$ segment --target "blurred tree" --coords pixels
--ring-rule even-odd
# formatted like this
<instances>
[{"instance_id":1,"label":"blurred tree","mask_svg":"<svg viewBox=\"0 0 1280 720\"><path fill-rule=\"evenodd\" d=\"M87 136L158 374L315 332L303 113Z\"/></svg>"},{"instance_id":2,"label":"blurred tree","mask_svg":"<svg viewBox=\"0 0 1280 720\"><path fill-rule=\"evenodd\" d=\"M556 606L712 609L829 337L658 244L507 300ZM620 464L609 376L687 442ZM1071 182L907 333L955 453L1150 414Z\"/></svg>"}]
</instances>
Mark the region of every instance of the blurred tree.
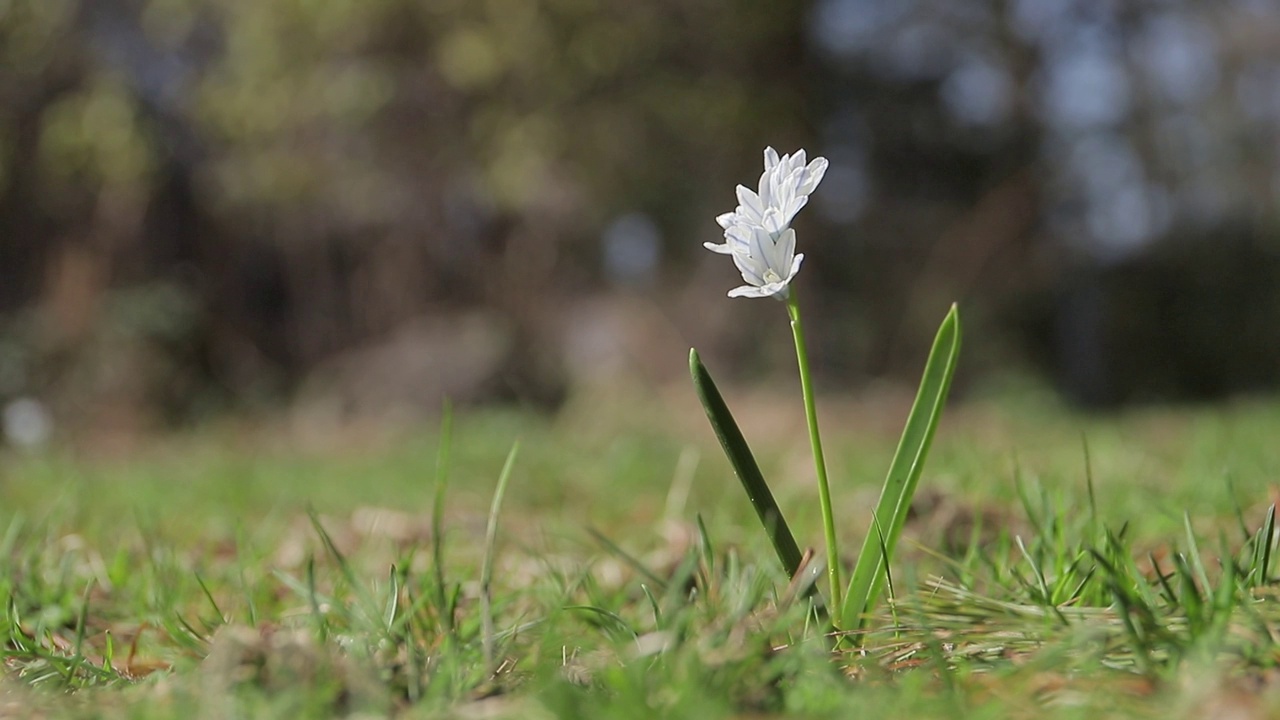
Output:
<instances>
[{"instance_id":1,"label":"blurred tree","mask_svg":"<svg viewBox=\"0 0 1280 720\"><path fill-rule=\"evenodd\" d=\"M553 403L563 389L558 328L572 300L609 287L609 271L658 293L687 280L735 183L754 179L762 145L806 146L831 158L831 171L803 224L814 313L831 319L820 367L845 380L909 371L943 306L960 296L985 340L968 367L1004 361L1015 347L1027 347L1081 399L1125 399L1133 382L1114 357L1144 302L1119 297L1115 278L1156 277L1136 271L1168 236L1253 238L1230 247L1275 253L1280 119L1280 12L1266 2L1117 4L1070 0L650 0L14 0L0 4L0 399L56 388L77 405L61 414L91 417L80 405L153 407L176 419L228 398L274 397L349 348L382 341L413 357L379 365L447 375L441 368L481 365L459 397L519 396ZM1196 253L1169 252L1202 268L1255 272L1249 301L1270 308L1273 265L1260 259L1204 264ZM747 359L760 348L756 323L727 325L725 346ZM478 346L434 365L425 357L461 339ZM1277 331L1241 324L1236 332L1267 338L1250 357L1263 357ZM1158 314L1144 323L1176 332L1180 319ZM459 329L441 320L479 307ZM1195 380L1200 387L1232 389L1233 382ZM1170 370L1168 389L1191 375ZM1177 344L1174 334L1146 345Z\"/></svg>"},{"instance_id":2,"label":"blurred tree","mask_svg":"<svg viewBox=\"0 0 1280 720\"><path fill-rule=\"evenodd\" d=\"M1280 341L1280 334L1251 310L1280 300L1273 256L1279 251L1280 103L1280 8L1265 2L1098 3L1087 0L816 0L809 33L826 69L822 97L829 99L824 146L833 160L831 175L857 201L828 212L855 240L838 248L844 262L826 263L836 295L870 338L853 363L876 374L907 366L922 348L902 338L928 338L927 329L951 297L962 297L989 339L999 328L1052 371L1068 394L1083 402L1108 404L1134 398L1213 394L1280 381L1274 361L1251 373L1224 357L1194 368L1167 367L1158 375L1201 380L1144 383L1132 366L1176 365L1193 354L1168 350L1202 345L1205 336L1195 319L1166 311L1206 301L1256 359ZM1151 300L1181 293L1187 301L1167 303ZM1237 308L1226 299L1251 296L1249 306ZM1007 362L1009 345L986 362ZM1137 325L1151 342L1134 344ZM1121 288L1120 277L1143 286ZM1237 284L1254 290L1230 293Z\"/></svg>"},{"instance_id":3,"label":"blurred tree","mask_svg":"<svg viewBox=\"0 0 1280 720\"><path fill-rule=\"evenodd\" d=\"M0 28L9 57L0 88L25 102L6 103L0 126L4 157L3 272L22 282L5 282L0 310L77 306L79 334L111 326L102 293L159 279L191 302L181 356L223 390L242 396L280 383L345 347L387 334L416 316L474 305L490 308L514 336L503 372L509 391L552 399L561 385L547 331L561 299L599 284L597 234L608 219L638 208L673 230L708 211L704 188L730 188L766 133L798 134L803 2L730 4L720 0L638 3L565 0L389 0L261 3L253 0L15 0L0 7ZM45 323L15 322L24 332Z\"/></svg>"}]
</instances>

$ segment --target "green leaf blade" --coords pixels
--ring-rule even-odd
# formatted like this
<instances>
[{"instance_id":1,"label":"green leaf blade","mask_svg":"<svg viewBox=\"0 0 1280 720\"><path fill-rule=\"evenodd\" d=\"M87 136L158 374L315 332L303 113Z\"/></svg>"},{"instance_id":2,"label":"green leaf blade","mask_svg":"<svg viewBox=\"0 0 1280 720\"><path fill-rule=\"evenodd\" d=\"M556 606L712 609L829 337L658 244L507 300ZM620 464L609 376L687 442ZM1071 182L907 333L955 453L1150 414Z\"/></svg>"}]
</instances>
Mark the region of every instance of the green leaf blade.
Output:
<instances>
[{"instance_id":1,"label":"green leaf blade","mask_svg":"<svg viewBox=\"0 0 1280 720\"><path fill-rule=\"evenodd\" d=\"M788 576L794 577L802 566L802 554L786 521L770 490L746 441L710 375L695 349L691 349L689 362L691 375L696 392L716 435L762 524Z\"/></svg>"},{"instance_id":2,"label":"green leaf blade","mask_svg":"<svg viewBox=\"0 0 1280 720\"><path fill-rule=\"evenodd\" d=\"M940 326L931 350L918 391L884 484L874 517L888 522L882 545L877 533L868 533L859 556L840 611L841 627L847 630L857 630L882 591L887 571L887 565L901 533L949 392L960 349L961 333L958 309L954 303Z\"/></svg>"}]
</instances>

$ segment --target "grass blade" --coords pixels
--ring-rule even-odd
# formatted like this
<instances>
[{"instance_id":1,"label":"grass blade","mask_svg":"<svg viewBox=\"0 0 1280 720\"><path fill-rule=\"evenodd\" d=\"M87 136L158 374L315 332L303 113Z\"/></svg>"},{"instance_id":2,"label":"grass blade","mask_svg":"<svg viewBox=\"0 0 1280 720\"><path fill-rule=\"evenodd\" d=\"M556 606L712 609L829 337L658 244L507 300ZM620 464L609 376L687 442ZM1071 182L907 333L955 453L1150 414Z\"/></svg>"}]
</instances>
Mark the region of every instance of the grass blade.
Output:
<instances>
[{"instance_id":1,"label":"grass blade","mask_svg":"<svg viewBox=\"0 0 1280 720\"><path fill-rule=\"evenodd\" d=\"M396 566L393 564L390 569L389 574L389 593L383 618L385 629L388 635L392 635L395 631L396 622L399 611L399 599L401 587L400 581Z\"/></svg>"},{"instance_id":2,"label":"grass blade","mask_svg":"<svg viewBox=\"0 0 1280 720\"><path fill-rule=\"evenodd\" d=\"M598 543L624 563L656 585L662 590L665 590L666 582L632 554L626 551L597 529L588 526L587 531Z\"/></svg>"},{"instance_id":3,"label":"grass blade","mask_svg":"<svg viewBox=\"0 0 1280 720\"><path fill-rule=\"evenodd\" d=\"M217 616L219 625L227 624L228 620L227 616L223 613L209 588L200 573L195 573L194 576L195 581Z\"/></svg>"},{"instance_id":4,"label":"grass blade","mask_svg":"<svg viewBox=\"0 0 1280 720\"><path fill-rule=\"evenodd\" d=\"M1191 567L1195 572L1195 578L1206 593L1210 591L1211 585L1201 557L1197 539L1193 530L1189 514L1184 512L1183 521L1186 538L1188 545L1188 551Z\"/></svg>"},{"instance_id":5,"label":"grass blade","mask_svg":"<svg viewBox=\"0 0 1280 720\"><path fill-rule=\"evenodd\" d=\"M847 630L856 630L882 590L885 572L882 568L891 557L906 520L907 514L947 397L959 354L961 333L957 306L953 304L938 331L924 371L921 383L883 487L874 517L888 520L888 530L885 535L883 552L876 532L867 534L840 610L842 621L839 626Z\"/></svg>"},{"instance_id":6,"label":"grass blade","mask_svg":"<svg viewBox=\"0 0 1280 720\"><path fill-rule=\"evenodd\" d=\"M484 557L481 573L481 605L482 613L484 654L487 668L491 671L495 668L495 633L491 597L491 587L493 564L495 554L498 519L507 486L519 448L519 442L515 442L509 452L500 474L493 498L488 519L486 534Z\"/></svg>"},{"instance_id":7,"label":"grass blade","mask_svg":"<svg viewBox=\"0 0 1280 720\"><path fill-rule=\"evenodd\" d=\"M1275 533L1276 505L1272 504L1269 508L1259 539L1263 549L1259 575L1255 584L1264 585L1270 582L1270 570Z\"/></svg>"},{"instance_id":8,"label":"grass blade","mask_svg":"<svg viewBox=\"0 0 1280 720\"><path fill-rule=\"evenodd\" d=\"M1081 439L1084 458L1086 482L1090 511L1089 534L1090 539L1096 538L1098 528L1100 524L1094 480L1093 467L1087 436L1082 432Z\"/></svg>"},{"instance_id":9,"label":"grass blade","mask_svg":"<svg viewBox=\"0 0 1280 720\"><path fill-rule=\"evenodd\" d=\"M793 578L800 567L802 554L758 466L742 433L695 349L690 349L690 371L696 391L714 431L762 524L788 576Z\"/></svg>"},{"instance_id":10,"label":"grass blade","mask_svg":"<svg viewBox=\"0 0 1280 720\"><path fill-rule=\"evenodd\" d=\"M452 636L454 632L454 618L451 613L446 612L447 594L445 573L443 564L444 549L443 526L444 505L448 484L449 458L452 441L452 406L446 399L442 411L439 444L437 449L432 510L431 541L433 571L435 583L435 593L436 609L443 623L445 632Z\"/></svg>"}]
</instances>

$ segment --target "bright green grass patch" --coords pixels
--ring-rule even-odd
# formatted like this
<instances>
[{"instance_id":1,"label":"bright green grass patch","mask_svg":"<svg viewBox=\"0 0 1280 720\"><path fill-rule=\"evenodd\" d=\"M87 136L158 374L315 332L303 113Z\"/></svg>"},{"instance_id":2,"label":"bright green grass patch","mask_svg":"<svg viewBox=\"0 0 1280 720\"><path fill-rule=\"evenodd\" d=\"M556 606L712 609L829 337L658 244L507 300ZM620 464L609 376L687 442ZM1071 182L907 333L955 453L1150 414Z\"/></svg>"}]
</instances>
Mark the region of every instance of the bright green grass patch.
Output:
<instances>
[{"instance_id":1,"label":"bright green grass patch","mask_svg":"<svg viewBox=\"0 0 1280 720\"><path fill-rule=\"evenodd\" d=\"M667 409L548 418L502 412L461 415L452 430L440 570L434 568L431 525L439 434L430 428L371 445L304 450L280 433L225 428L167 441L126 460L4 456L0 461L0 619L5 695L27 714L67 717L323 717L348 715L566 717L926 716L1095 718L1276 710L1272 681L1280 633L1274 527L1267 512L1280 461L1280 407L1265 401L1217 408L1142 410L1116 418L1090 418L1026 398L954 407L938 437L892 576L893 601L869 625L862 652L832 656L797 587L789 587L708 430L696 422L672 427ZM902 416L870 403L832 408L827 430L836 511L864 528ZM811 478L805 475L803 430L750 436L762 421L746 417L743 426L795 527L816 527ZM520 440L493 547L490 632L481 598L487 512L507 452Z\"/></svg>"}]
</instances>

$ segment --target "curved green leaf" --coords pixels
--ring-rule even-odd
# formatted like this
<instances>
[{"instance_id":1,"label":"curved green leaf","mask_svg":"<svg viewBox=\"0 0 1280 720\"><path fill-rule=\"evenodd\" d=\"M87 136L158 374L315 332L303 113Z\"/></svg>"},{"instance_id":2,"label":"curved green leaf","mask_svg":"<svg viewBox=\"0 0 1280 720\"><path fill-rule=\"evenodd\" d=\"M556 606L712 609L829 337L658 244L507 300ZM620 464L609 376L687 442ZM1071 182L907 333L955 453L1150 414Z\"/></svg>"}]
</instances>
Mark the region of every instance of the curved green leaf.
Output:
<instances>
[{"instance_id":1,"label":"curved green leaf","mask_svg":"<svg viewBox=\"0 0 1280 720\"><path fill-rule=\"evenodd\" d=\"M886 534L868 533L859 556L840 612L841 628L854 631L860 627L865 613L871 609L882 591L887 571L887 562L892 556L901 532L949 391L960 348L961 331L957 306L953 304L938 331L924 371L920 386L882 490L874 515L881 523L887 521Z\"/></svg>"},{"instance_id":2,"label":"curved green leaf","mask_svg":"<svg viewBox=\"0 0 1280 720\"><path fill-rule=\"evenodd\" d=\"M801 567L801 552L737 424L695 349L690 349L690 371L696 391L714 431L750 501L761 521L788 576L794 577Z\"/></svg>"}]
</instances>

